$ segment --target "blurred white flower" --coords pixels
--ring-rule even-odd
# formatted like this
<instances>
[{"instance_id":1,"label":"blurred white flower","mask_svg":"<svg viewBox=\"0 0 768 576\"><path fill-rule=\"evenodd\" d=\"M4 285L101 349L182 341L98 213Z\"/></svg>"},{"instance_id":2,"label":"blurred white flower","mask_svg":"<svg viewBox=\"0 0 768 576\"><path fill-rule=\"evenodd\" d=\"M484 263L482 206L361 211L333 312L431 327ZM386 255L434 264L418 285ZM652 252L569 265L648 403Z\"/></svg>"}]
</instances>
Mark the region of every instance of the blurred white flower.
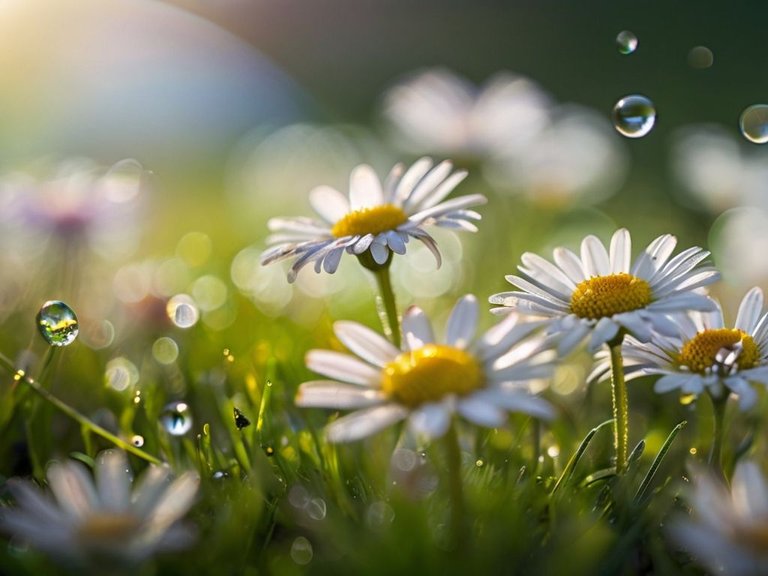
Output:
<instances>
[{"instance_id":1,"label":"blurred white flower","mask_svg":"<svg viewBox=\"0 0 768 576\"><path fill-rule=\"evenodd\" d=\"M484 174L489 182L497 188L521 193L538 203L560 205L577 199L582 203L602 200L616 192L624 181L628 166L628 162L623 144L608 120L596 112L578 106L568 105L557 108L552 114L551 121L531 139L529 145L520 150L499 148L498 152L484 167Z\"/></svg>"},{"instance_id":2,"label":"blurred white flower","mask_svg":"<svg viewBox=\"0 0 768 576\"><path fill-rule=\"evenodd\" d=\"M748 286L764 284L768 279L768 259L755 256L768 253L768 212L760 208L748 207L740 207L728 210L719 217L712 226L710 243L712 251L725 280L730 284L743 290Z\"/></svg>"},{"instance_id":3,"label":"blurred white flower","mask_svg":"<svg viewBox=\"0 0 768 576\"><path fill-rule=\"evenodd\" d=\"M145 172L139 163L133 160L123 160L106 169L87 159L71 159L59 163L42 178L20 172L8 175L0 181L0 221L4 240L25 255L39 253L52 244L68 251L85 245L105 256L124 255L133 250L140 236L141 230L138 220L141 196L146 182Z\"/></svg>"},{"instance_id":4,"label":"blurred white flower","mask_svg":"<svg viewBox=\"0 0 768 576\"><path fill-rule=\"evenodd\" d=\"M191 507L197 492L199 480L194 473L187 472L170 482L168 467L151 466L145 471L132 490L132 477L125 453L109 449L98 456L95 469L95 482L81 463L70 461L52 464L46 472L51 495L42 492L31 482L11 479L7 484L18 505L2 509L0 525L4 531L60 560L84 567L137 564L160 551L178 549L190 544L191 533L177 522Z\"/></svg>"},{"instance_id":5,"label":"blurred white flower","mask_svg":"<svg viewBox=\"0 0 768 576\"><path fill-rule=\"evenodd\" d=\"M690 495L691 517L678 517L670 524L669 534L674 541L714 574L726 574L730 576L756 576L768 574L768 483L757 461L743 460L736 465L730 489L719 479L713 477L707 470L695 469L693 476L693 489Z\"/></svg>"},{"instance_id":6,"label":"blurred white flower","mask_svg":"<svg viewBox=\"0 0 768 576\"><path fill-rule=\"evenodd\" d=\"M436 153L458 157L486 158L500 150L522 150L546 125L549 118L550 97L531 80L508 72L499 73L480 87L447 70L438 68L422 71L411 76L389 90L384 97L384 114L393 127L397 144L415 153Z\"/></svg>"},{"instance_id":7,"label":"blurred white flower","mask_svg":"<svg viewBox=\"0 0 768 576\"><path fill-rule=\"evenodd\" d=\"M687 203L696 208L703 207L713 213L719 213L727 209L742 206L768 207L768 152L745 143L742 139L718 126L695 126L679 131L674 141L672 152L674 172L678 180L688 193Z\"/></svg>"}]
</instances>

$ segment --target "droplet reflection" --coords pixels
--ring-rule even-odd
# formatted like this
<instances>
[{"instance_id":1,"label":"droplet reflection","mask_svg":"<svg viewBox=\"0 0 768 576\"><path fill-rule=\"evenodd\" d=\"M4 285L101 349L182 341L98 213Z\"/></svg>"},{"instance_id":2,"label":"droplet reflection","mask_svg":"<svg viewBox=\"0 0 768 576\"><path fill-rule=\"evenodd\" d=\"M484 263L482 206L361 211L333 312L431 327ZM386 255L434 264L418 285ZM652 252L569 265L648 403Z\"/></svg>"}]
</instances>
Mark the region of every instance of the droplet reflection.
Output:
<instances>
[{"instance_id":1,"label":"droplet reflection","mask_svg":"<svg viewBox=\"0 0 768 576\"><path fill-rule=\"evenodd\" d=\"M615 104L612 115L614 126L619 133L629 138L639 138L645 136L651 131L655 124L656 118L656 110L651 100L644 96L640 95L630 95L622 98Z\"/></svg>"},{"instance_id":2,"label":"droplet reflection","mask_svg":"<svg viewBox=\"0 0 768 576\"><path fill-rule=\"evenodd\" d=\"M160 417L161 424L166 431L173 436L181 436L185 434L191 429L193 421L190 409L187 403L180 401L168 404L163 411Z\"/></svg>"},{"instance_id":3,"label":"droplet reflection","mask_svg":"<svg viewBox=\"0 0 768 576\"><path fill-rule=\"evenodd\" d=\"M76 339L79 329L77 317L72 309L65 303L61 301L53 300L43 304L37 315L37 325L40 332L49 345L60 347L69 345Z\"/></svg>"},{"instance_id":4,"label":"droplet reflection","mask_svg":"<svg viewBox=\"0 0 768 576\"><path fill-rule=\"evenodd\" d=\"M616 38L616 43L620 53L626 55L633 53L637 48L639 42L635 34L630 31L624 30L619 33Z\"/></svg>"},{"instance_id":5,"label":"droplet reflection","mask_svg":"<svg viewBox=\"0 0 768 576\"><path fill-rule=\"evenodd\" d=\"M739 122L741 132L745 138L751 142L758 144L763 144L768 142L768 105L762 104L755 104L745 109L742 113Z\"/></svg>"}]
</instances>

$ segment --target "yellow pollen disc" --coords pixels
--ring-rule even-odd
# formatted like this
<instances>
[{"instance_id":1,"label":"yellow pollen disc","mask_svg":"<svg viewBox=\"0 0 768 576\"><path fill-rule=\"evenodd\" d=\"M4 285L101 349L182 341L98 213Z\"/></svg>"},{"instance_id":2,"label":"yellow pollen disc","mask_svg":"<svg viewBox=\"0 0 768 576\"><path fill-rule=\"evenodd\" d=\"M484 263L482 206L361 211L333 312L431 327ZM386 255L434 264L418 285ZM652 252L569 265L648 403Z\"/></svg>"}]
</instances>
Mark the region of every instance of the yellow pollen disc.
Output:
<instances>
[{"instance_id":1,"label":"yellow pollen disc","mask_svg":"<svg viewBox=\"0 0 768 576\"><path fill-rule=\"evenodd\" d=\"M642 308L651 303L652 295L650 285L644 280L627 273L619 273L610 275L593 277L578 283L571 297L570 309L574 314L582 318L597 319Z\"/></svg>"},{"instance_id":2,"label":"yellow pollen disc","mask_svg":"<svg viewBox=\"0 0 768 576\"><path fill-rule=\"evenodd\" d=\"M721 329L707 329L699 333L684 344L678 358L679 365L687 367L690 371L703 374L716 365L716 356L721 349L732 349L736 344L741 343L741 350L734 363L740 369L748 369L757 365L760 358L760 353L757 345L752 337L739 329L719 328Z\"/></svg>"},{"instance_id":3,"label":"yellow pollen disc","mask_svg":"<svg viewBox=\"0 0 768 576\"><path fill-rule=\"evenodd\" d=\"M391 204L384 204L368 208L365 208L351 212L335 223L331 230L332 235L337 238L356 235L377 234L393 229L407 221L407 214L400 208Z\"/></svg>"},{"instance_id":4,"label":"yellow pollen disc","mask_svg":"<svg viewBox=\"0 0 768 576\"><path fill-rule=\"evenodd\" d=\"M401 354L391 362L385 366L383 373L382 390L397 401L410 407L414 407L427 402L437 401L449 394L465 395L484 386L484 374L482 368L472 356L464 351L450 346L435 344L428 344L418 349Z\"/></svg>"}]
</instances>

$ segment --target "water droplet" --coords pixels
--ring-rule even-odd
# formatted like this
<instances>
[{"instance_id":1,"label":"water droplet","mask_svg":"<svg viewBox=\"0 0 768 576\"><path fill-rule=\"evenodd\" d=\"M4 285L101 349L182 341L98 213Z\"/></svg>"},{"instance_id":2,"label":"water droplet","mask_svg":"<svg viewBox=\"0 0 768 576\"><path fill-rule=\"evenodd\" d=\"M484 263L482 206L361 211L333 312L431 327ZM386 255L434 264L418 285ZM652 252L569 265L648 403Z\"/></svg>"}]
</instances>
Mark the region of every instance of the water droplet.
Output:
<instances>
[{"instance_id":1,"label":"water droplet","mask_svg":"<svg viewBox=\"0 0 768 576\"><path fill-rule=\"evenodd\" d=\"M105 383L116 391L123 391L136 384L139 379L139 372L137 367L130 361L123 357L118 357L108 361L105 371ZM141 394L137 390L137 397Z\"/></svg>"},{"instance_id":2,"label":"water droplet","mask_svg":"<svg viewBox=\"0 0 768 576\"><path fill-rule=\"evenodd\" d=\"M475 466L479 468L483 467L485 464L483 460L481 459L477 459L475 463Z\"/></svg>"},{"instance_id":3,"label":"water droplet","mask_svg":"<svg viewBox=\"0 0 768 576\"><path fill-rule=\"evenodd\" d=\"M163 427L168 433L174 436L181 436L187 433L192 428L192 416L188 404L182 401L177 402L173 402L167 405L160 416L160 420Z\"/></svg>"},{"instance_id":4,"label":"water droplet","mask_svg":"<svg viewBox=\"0 0 768 576\"><path fill-rule=\"evenodd\" d=\"M696 46L689 51L688 56L688 63L692 68L701 69L705 69L712 66L714 58L712 51L708 48L704 46Z\"/></svg>"},{"instance_id":5,"label":"water droplet","mask_svg":"<svg viewBox=\"0 0 768 576\"><path fill-rule=\"evenodd\" d=\"M741 132L745 138L751 142L758 144L763 144L768 142L768 105L762 104L757 104L748 107L742 112L739 122Z\"/></svg>"},{"instance_id":6,"label":"water droplet","mask_svg":"<svg viewBox=\"0 0 768 576\"><path fill-rule=\"evenodd\" d=\"M412 471L418 463L415 451L407 449L401 448L395 450L392 455L392 463L396 469L405 472Z\"/></svg>"},{"instance_id":7,"label":"water droplet","mask_svg":"<svg viewBox=\"0 0 768 576\"><path fill-rule=\"evenodd\" d=\"M296 564L303 565L309 564L313 557L313 548L311 542L306 537L300 536L295 539L291 546L290 555L292 559Z\"/></svg>"},{"instance_id":8,"label":"water droplet","mask_svg":"<svg viewBox=\"0 0 768 576\"><path fill-rule=\"evenodd\" d=\"M22 369L18 369L14 374L13 379L16 383L17 382L21 380L26 376L26 372Z\"/></svg>"},{"instance_id":9,"label":"water droplet","mask_svg":"<svg viewBox=\"0 0 768 576\"><path fill-rule=\"evenodd\" d=\"M176 360L178 358L179 350L178 344L171 338L167 337L160 337L153 343L152 352L154 359L161 364L168 365L173 364Z\"/></svg>"},{"instance_id":10,"label":"water droplet","mask_svg":"<svg viewBox=\"0 0 768 576\"><path fill-rule=\"evenodd\" d=\"M219 470L219 471L214 472L212 475L212 479L217 480L221 480L225 479L229 477L229 475L227 472Z\"/></svg>"},{"instance_id":11,"label":"water droplet","mask_svg":"<svg viewBox=\"0 0 768 576\"><path fill-rule=\"evenodd\" d=\"M37 315L37 322L38 328L42 336L50 345L59 347L71 344L76 338L78 334L78 321L74 312L66 303L54 300L44 303Z\"/></svg>"},{"instance_id":12,"label":"water droplet","mask_svg":"<svg viewBox=\"0 0 768 576\"><path fill-rule=\"evenodd\" d=\"M693 447L692 446L689 450L689 453L692 455L696 455L697 453L697 448Z\"/></svg>"},{"instance_id":13,"label":"water droplet","mask_svg":"<svg viewBox=\"0 0 768 576\"><path fill-rule=\"evenodd\" d=\"M644 96L640 95L631 95L621 98L615 105L612 113L614 126L619 133L629 138L639 138L645 136L651 131L655 124L656 118L656 110L651 100Z\"/></svg>"},{"instance_id":14,"label":"water droplet","mask_svg":"<svg viewBox=\"0 0 768 576\"><path fill-rule=\"evenodd\" d=\"M633 53L637 48L639 42L638 39L634 33L630 31L624 30L619 33L616 38L616 43L620 53L626 55Z\"/></svg>"},{"instance_id":15,"label":"water droplet","mask_svg":"<svg viewBox=\"0 0 768 576\"><path fill-rule=\"evenodd\" d=\"M558 446L556 445L552 445L547 448L547 453L550 458L556 458L559 456L560 450Z\"/></svg>"},{"instance_id":16,"label":"water droplet","mask_svg":"<svg viewBox=\"0 0 768 576\"><path fill-rule=\"evenodd\" d=\"M136 447L140 447L139 448L143 446L145 441L143 436L136 434L138 435L133 435L131 439L131 444Z\"/></svg>"},{"instance_id":17,"label":"water droplet","mask_svg":"<svg viewBox=\"0 0 768 576\"><path fill-rule=\"evenodd\" d=\"M189 328L195 325L199 319L199 312L192 298L185 294L177 294L169 299L166 307L166 311L170 320L179 328Z\"/></svg>"},{"instance_id":18,"label":"water droplet","mask_svg":"<svg viewBox=\"0 0 768 576\"><path fill-rule=\"evenodd\" d=\"M141 403L142 398L141 397L141 391L139 390L137 390L134 396L133 402L137 405Z\"/></svg>"},{"instance_id":19,"label":"water droplet","mask_svg":"<svg viewBox=\"0 0 768 576\"><path fill-rule=\"evenodd\" d=\"M236 427L239 430L251 425L250 421L238 408L234 407L234 419Z\"/></svg>"},{"instance_id":20,"label":"water droplet","mask_svg":"<svg viewBox=\"0 0 768 576\"><path fill-rule=\"evenodd\" d=\"M270 446L268 446L264 449L266 454L266 455L270 457L274 455L274 448Z\"/></svg>"},{"instance_id":21,"label":"water droplet","mask_svg":"<svg viewBox=\"0 0 768 576\"><path fill-rule=\"evenodd\" d=\"M306 504L305 509L308 516L314 520L322 520L325 518L327 511L327 507L326 503L323 499L318 497L319 498L313 498Z\"/></svg>"}]
</instances>

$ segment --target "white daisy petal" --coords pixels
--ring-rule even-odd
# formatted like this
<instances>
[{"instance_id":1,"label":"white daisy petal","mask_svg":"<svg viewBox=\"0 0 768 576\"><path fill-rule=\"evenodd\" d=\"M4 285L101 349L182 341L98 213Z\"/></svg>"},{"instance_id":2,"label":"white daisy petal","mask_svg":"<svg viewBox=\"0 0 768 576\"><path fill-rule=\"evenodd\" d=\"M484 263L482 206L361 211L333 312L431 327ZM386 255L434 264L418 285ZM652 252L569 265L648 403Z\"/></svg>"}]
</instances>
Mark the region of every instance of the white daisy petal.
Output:
<instances>
[{"instance_id":1,"label":"white daisy petal","mask_svg":"<svg viewBox=\"0 0 768 576\"><path fill-rule=\"evenodd\" d=\"M336 420L326 427L325 434L329 442L338 443L349 442L361 439L374 434L393 424L406 418L408 414L408 409L397 404L390 403L357 411Z\"/></svg>"},{"instance_id":2,"label":"white daisy petal","mask_svg":"<svg viewBox=\"0 0 768 576\"><path fill-rule=\"evenodd\" d=\"M521 270L533 279L539 281L542 285L549 286L553 286L561 293L570 294L577 285L562 270L537 254L526 252L521 257L521 261L525 267Z\"/></svg>"},{"instance_id":3,"label":"white daisy petal","mask_svg":"<svg viewBox=\"0 0 768 576\"><path fill-rule=\"evenodd\" d=\"M654 391L658 393L665 393L677 389L682 389L688 380L692 378L698 378L698 376L694 376L681 374L666 374L657 380L654 386Z\"/></svg>"},{"instance_id":4,"label":"white daisy petal","mask_svg":"<svg viewBox=\"0 0 768 576\"><path fill-rule=\"evenodd\" d=\"M381 404L386 401L385 395L378 390L363 388L354 385L337 383L332 381L311 381L303 383L299 388L295 400L296 406L307 407L342 409L358 409Z\"/></svg>"},{"instance_id":5,"label":"white daisy petal","mask_svg":"<svg viewBox=\"0 0 768 576\"><path fill-rule=\"evenodd\" d=\"M762 313L763 307L763 291L758 287L754 287L745 295L740 304L734 327L740 329L749 334L753 333Z\"/></svg>"},{"instance_id":6,"label":"white daisy petal","mask_svg":"<svg viewBox=\"0 0 768 576\"><path fill-rule=\"evenodd\" d=\"M349 192L350 206L350 210L355 211L372 207L383 203L383 192L380 181L374 170L369 165L363 164L354 168L350 176Z\"/></svg>"},{"instance_id":7,"label":"white daisy petal","mask_svg":"<svg viewBox=\"0 0 768 576\"><path fill-rule=\"evenodd\" d=\"M385 235L389 248L395 253L401 255L406 253L406 245L399 233L395 231L387 231Z\"/></svg>"},{"instance_id":8,"label":"white daisy petal","mask_svg":"<svg viewBox=\"0 0 768 576\"><path fill-rule=\"evenodd\" d=\"M416 161L406 172L400 180L396 188L395 196L398 200L398 204L402 205L405 200L412 192L416 185L432 167L433 163L431 159L427 157L423 157Z\"/></svg>"},{"instance_id":9,"label":"white daisy petal","mask_svg":"<svg viewBox=\"0 0 768 576\"><path fill-rule=\"evenodd\" d=\"M631 253L631 237L627 230L622 228L616 231L611 239L609 261L610 259L610 273L614 274L621 273L628 273L630 269Z\"/></svg>"},{"instance_id":10,"label":"white daisy petal","mask_svg":"<svg viewBox=\"0 0 768 576\"><path fill-rule=\"evenodd\" d=\"M421 180L404 201L403 207L408 213L414 206L421 206L423 200L434 191L437 186L446 179L451 172L453 167L451 162L446 160L436 166Z\"/></svg>"},{"instance_id":11,"label":"white daisy petal","mask_svg":"<svg viewBox=\"0 0 768 576\"><path fill-rule=\"evenodd\" d=\"M543 420L549 420L553 419L555 415L555 411L552 405L544 399L530 394L518 392L512 392L504 390L489 390L478 393L486 395L487 400L510 411L527 414Z\"/></svg>"},{"instance_id":12,"label":"white daisy petal","mask_svg":"<svg viewBox=\"0 0 768 576\"><path fill-rule=\"evenodd\" d=\"M593 235L589 235L583 239L581 246L581 257L585 271L590 276L604 276L611 273L609 255L601 241Z\"/></svg>"},{"instance_id":13,"label":"white daisy petal","mask_svg":"<svg viewBox=\"0 0 768 576\"><path fill-rule=\"evenodd\" d=\"M370 251L372 256L374 260L377 264L382 265L386 262L389 257L390 252L386 244L382 244L378 243L374 240L370 247Z\"/></svg>"},{"instance_id":14,"label":"white daisy petal","mask_svg":"<svg viewBox=\"0 0 768 576\"><path fill-rule=\"evenodd\" d=\"M334 322L334 332L345 347L365 361L375 366L382 367L393 360L401 352L391 342L376 332L356 322L344 321Z\"/></svg>"},{"instance_id":15,"label":"white daisy petal","mask_svg":"<svg viewBox=\"0 0 768 576\"><path fill-rule=\"evenodd\" d=\"M331 225L342 219L350 210L350 205L348 199L339 191L329 186L321 185L310 191L309 196L309 200L310 204L317 214L322 217L325 222Z\"/></svg>"},{"instance_id":16,"label":"white daisy petal","mask_svg":"<svg viewBox=\"0 0 768 576\"><path fill-rule=\"evenodd\" d=\"M459 301L453 309L447 323L445 340L446 344L462 349L466 348L469 344L474 336L477 326L479 310L477 300L473 295L468 295L459 300Z\"/></svg>"},{"instance_id":17,"label":"white daisy petal","mask_svg":"<svg viewBox=\"0 0 768 576\"><path fill-rule=\"evenodd\" d=\"M455 187L465 179L468 173L462 170L456 172L447 178L428 195L424 199L420 204L421 208L424 209L434 206L441 202L452 192Z\"/></svg>"},{"instance_id":18,"label":"white daisy petal","mask_svg":"<svg viewBox=\"0 0 768 576\"><path fill-rule=\"evenodd\" d=\"M401 327L408 349L412 350L433 342L435 339L431 324L428 318L420 308L413 306L406 311L403 317Z\"/></svg>"},{"instance_id":19,"label":"white daisy petal","mask_svg":"<svg viewBox=\"0 0 768 576\"><path fill-rule=\"evenodd\" d=\"M310 350L306 356L305 363L309 369L325 376L345 382L366 386L378 387L381 377L380 371L372 366L348 355L337 352L325 350Z\"/></svg>"},{"instance_id":20,"label":"white daisy petal","mask_svg":"<svg viewBox=\"0 0 768 576\"><path fill-rule=\"evenodd\" d=\"M52 463L47 472L47 477L52 491L61 509L73 517L78 518L84 517L95 507L99 504L98 497L91 479L78 462Z\"/></svg>"},{"instance_id":21,"label":"white daisy petal","mask_svg":"<svg viewBox=\"0 0 768 576\"><path fill-rule=\"evenodd\" d=\"M589 345L589 349L592 351L596 351L600 346L616 337L621 326L609 317L602 317L597 323L593 329Z\"/></svg>"},{"instance_id":22,"label":"white daisy petal","mask_svg":"<svg viewBox=\"0 0 768 576\"><path fill-rule=\"evenodd\" d=\"M738 462L733 475L731 492L734 509L737 515L760 524L768 515L768 485L759 467L752 461L743 460Z\"/></svg>"},{"instance_id":23,"label":"white daisy petal","mask_svg":"<svg viewBox=\"0 0 768 576\"><path fill-rule=\"evenodd\" d=\"M649 279L652 277L656 270L663 266L674 250L677 240L674 236L667 234L655 239L645 250L636 261L631 270L631 274L640 278Z\"/></svg>"},{"instance_id":24,"label":"white daisy petal","mask_svg":"<svg viewBox=\"0 0 768 576\"><path fill-rule=\"evenodd\" d=\"M457 404L457 410L461 416L478 425L490 428L496 428L502 426L506 422L507 418L506 412L493 403L480 396L473 394L460 399Z\"/></svg>"},{"instance_id":25,"label":"white daisy petal","mask_svg":"<svg viewBox=\"0 0 768 576\"><path fill-rule=\"evenodd\" d=\"M554 250L553 254L555 262L575 285L588 278L588 276L585 272L581 261L577 255L567 248L559 247Z\"/></svg>"},{"instance_id":26,"label":"white daisy petal","mask_svg":"<svg viewBox=\"0 0 768 576\"><path fill-rule=\"evenodd\" d=\"M99 454L100 461L95 474L97 492L101 503L104 508L111 511L123 511L129 506L131 482L127 459L124 452L117 450L108 450Z\"/></svg>"},{"instance_id":27,"label":"white daisy petal","mask_svg":"<svg viewBox=\"0 0 768 576\"><path fill-rule=\"evenodd\" d=\"M408 424L410 428L417 437L423 437L427 439L433 439L441 437L446 433L450 424L451 411L445 403L429 403L421 406L415 409L408 418Z\"/></svg>"}]
</instances>

